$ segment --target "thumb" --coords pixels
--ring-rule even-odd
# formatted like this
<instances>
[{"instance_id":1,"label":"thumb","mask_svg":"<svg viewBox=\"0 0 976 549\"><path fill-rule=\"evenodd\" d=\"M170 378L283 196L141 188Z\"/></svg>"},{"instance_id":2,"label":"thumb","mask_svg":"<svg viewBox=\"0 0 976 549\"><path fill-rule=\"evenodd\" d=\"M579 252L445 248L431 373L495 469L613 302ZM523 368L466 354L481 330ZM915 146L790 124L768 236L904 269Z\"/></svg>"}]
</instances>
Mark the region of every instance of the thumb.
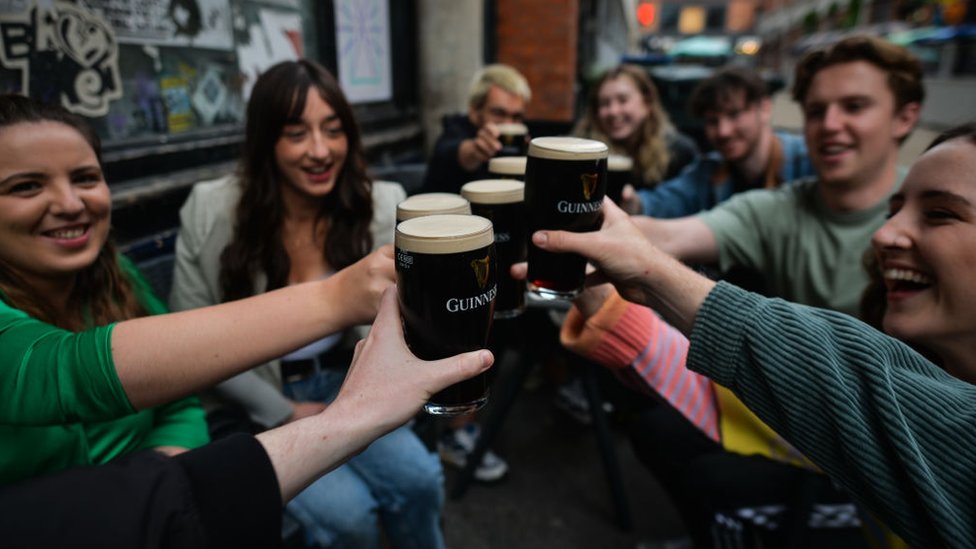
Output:
<instances>
[{"instance_id":1,"label":"thumb","mask_svg":"<svg viewBox=\"0 0 976 549\"><path fill-rule=\"evenodd\" d=\"M592 237L595 233L578 233L566 231L552 230L550 231L544 230L533 232L532 239L533 244L544 250L552 252L573 252L580 253L581 250L588 247L587 245Z\"/></svg>"},{"instance_id":2,"label":"thumb","mask_svg":"<svg viewBox=\"0 0 976 549\"><path fill-rule=\"evenodd\" d=\"M494 355L489 351L485 349L456 355L452 357L431 362L430 371L436 372L437 378L435 382L436 386L431 389L433 394L451 385L470 378L487 370L494 363Z\"/></svg>"}]
</instances>

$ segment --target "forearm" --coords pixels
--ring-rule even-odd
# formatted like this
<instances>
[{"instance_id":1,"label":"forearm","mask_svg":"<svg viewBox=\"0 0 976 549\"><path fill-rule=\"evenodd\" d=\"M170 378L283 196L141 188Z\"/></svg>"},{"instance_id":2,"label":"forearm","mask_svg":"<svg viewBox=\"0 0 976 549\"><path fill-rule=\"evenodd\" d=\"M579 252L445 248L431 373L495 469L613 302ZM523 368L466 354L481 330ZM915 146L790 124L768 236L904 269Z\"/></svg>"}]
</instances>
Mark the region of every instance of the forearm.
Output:
<instances>
[{"instance_id":1,"label":"forearm","mask_svg":"<svg viewBox=\"0 0 976 549\"><path fill-rule=\"evenodd\" d=\"M257 435L258 440L266 450L276 473L283 502L287 502L314 480L332 470L359 452L384 433L383 428L376 425L370 425L362 419L363 415L345 407L340 400L317 415L293 422Z\"/></svg>"},{"instance_id":2,"label":"forearm","mask_svg":"<svg viewBox=\"0 0 976 549\"><path fill-rule=\"evenodd\" d=\"M647 306L656 311L667 322L687 336L691 333L692 326L702 304L714 286L715 282L694 271L677 260L656 249L654 254L646 257L648 265L643 271L645 275L641 283L641 290L638 296L623 295L626 299Z\"/></svg>"},{"instance_id":3,"label":"forearm","mask_svg":"<svg viewBox=\"0 0 976 549\"><path fill-rule=\"evenodd\" d=\"M257 364L273 359L323 336L340 330L353 323L338 285L332 281L338 274L327 280L292 286L246 299L211 307L126 321L116 325L112 334L112 352L117 374L133 406L138 409L160 404L212 385Z\"/></svg>"},{"instance_id":4,"label":"forearm","mask_svg":"<svg viewBox=\"0 0 976 549\"><path fill-rule=\"evenodd\" d=\"M972 422L976 414L976 386L952 377L904 345L842 314L766 299L723 283L709 296L694 327L688 366L729 388L762 419L830 475L914 546L972 546L976 538L971 522L971 508L976 486L970 449L976 442Z\"/></svg>"}]
</instances>

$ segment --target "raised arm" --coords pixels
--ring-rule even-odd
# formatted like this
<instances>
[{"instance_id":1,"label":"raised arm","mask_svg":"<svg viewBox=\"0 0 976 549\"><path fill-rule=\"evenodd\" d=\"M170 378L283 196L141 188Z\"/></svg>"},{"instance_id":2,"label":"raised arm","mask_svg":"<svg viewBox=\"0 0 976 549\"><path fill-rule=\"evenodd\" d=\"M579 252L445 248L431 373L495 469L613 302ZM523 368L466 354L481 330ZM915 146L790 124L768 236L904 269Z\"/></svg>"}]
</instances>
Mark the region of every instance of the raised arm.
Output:
<instances>
[{"instance_id":1,"label":"raised arm","mask_svg":"<svg viewBox=\"0 0 976 549\"><path fill-rule=\"evenodd\" d=\"M381 292L392 284L393 274L392 246L385 246L349 267L324 280L291 286L242 300L205 308L131 320L117 324L112 333L112 353L118 377L133 406L138 409L162 403L209 386L255 365L275 358L327 335L354 325L370 322L375 315Z\"/></svg>"},{"instance_id":2,"label":"raised arm","mask_svg":"<svg viewBox=\"0 0 976 549\"><path fill-rule=\"evenodd\" d=\"M709 227L696 216L691 216L672 219L660 219L644 216L631 217L635 226L658 248L683 262L701 264L707 264L716 263L719 258L718 246L714 235Z\"/></svg>"}]
</instances>

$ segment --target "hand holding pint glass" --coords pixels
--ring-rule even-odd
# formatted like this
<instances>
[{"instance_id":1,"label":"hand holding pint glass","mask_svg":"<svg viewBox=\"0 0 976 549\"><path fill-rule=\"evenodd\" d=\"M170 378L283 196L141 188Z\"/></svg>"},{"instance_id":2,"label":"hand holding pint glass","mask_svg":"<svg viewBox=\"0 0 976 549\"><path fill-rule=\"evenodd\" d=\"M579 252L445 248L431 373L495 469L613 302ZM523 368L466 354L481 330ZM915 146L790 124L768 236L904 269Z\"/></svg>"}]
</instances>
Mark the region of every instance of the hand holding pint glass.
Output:
<instances>
[{"instance_id":1,"label":"hand holding pint glass","mask_svg":"<svg viewBox=\"0 0 976 549\"><path fill-rule=\"evenodd\" d=\"M502 146L501 150L495 155L499 157L525 156L528 144L528 129L523 123L501 123L496 125L499 134L498 139Z\"/></svg>"},{"instance_id":2,"label":"hand holding pint glass","mask_svg":"<svg viewBox=\"0 0 976 549\"><path fill-rule=\"evenodd\" d=\"M485 218L469 215L446 214L418 217L401 222L396 229L395 242L398 295L406 342L413 354L424 360L435 360L470 351L486 348L497 294L497 270L492 223ZM436 415L456 415L470 413L482 407L488 400L487 376L481 375L454 385L434 395L425 406L425 412Z\"/></svg>"},{"instance_id":3,"label":"hand holding pint glass","mask_svg":"<svg viewBox=\"0 0 976 549\"><path fill-rule=\"evenodd\" d=\"M602 222L602 208L606 187L608 147L600 141L570 137L542 137L531 140L529 147L525 183L525 201L528 247L528 289L543 299L573 299L582 289L584 284L586 259L577 254L556 254L542 250L531 242L531 235L538 230L563 230L575 232L598 231Z\"/></svg>"}]
</instances>

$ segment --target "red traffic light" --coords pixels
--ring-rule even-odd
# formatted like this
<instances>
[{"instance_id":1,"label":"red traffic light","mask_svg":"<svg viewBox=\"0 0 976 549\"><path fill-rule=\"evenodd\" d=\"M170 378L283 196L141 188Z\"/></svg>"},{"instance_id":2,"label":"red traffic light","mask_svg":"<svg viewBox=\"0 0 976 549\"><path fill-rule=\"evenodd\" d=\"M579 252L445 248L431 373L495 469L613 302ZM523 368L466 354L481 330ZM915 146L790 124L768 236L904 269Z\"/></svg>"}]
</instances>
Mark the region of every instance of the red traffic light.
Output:
<instances>
[{"instance_id":1,"label":"red traffic light","mask_svg":"<svg viewBox=\"0 0 976 549\"><path fill-rule=\"evenodd\" d=\"M654 3L646 2L640 4L637 8L637 19L639 24L643 27L650 27L654 24L656 16L656 7Z\"/></svg>"}]
</instances>

